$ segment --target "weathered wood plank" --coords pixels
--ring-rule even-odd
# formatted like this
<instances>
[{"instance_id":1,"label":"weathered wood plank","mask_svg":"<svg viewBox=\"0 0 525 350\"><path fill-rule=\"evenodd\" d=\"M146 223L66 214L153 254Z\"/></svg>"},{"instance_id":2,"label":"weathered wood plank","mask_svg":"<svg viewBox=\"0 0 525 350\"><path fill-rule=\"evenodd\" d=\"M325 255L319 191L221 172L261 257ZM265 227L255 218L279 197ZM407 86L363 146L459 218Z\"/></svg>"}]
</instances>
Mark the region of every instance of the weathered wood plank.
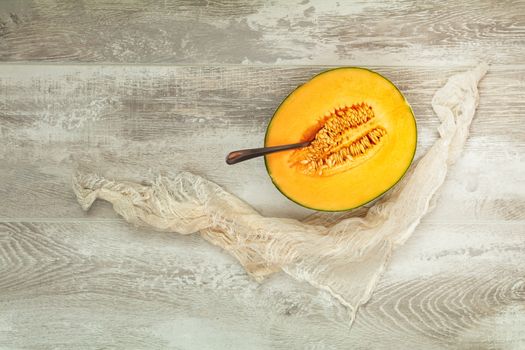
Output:
<instances>
[{"instance_id":1,"label":"weathered wood plank","mask_svg":"<svg viewBox=\"0 0 525 350\"><path fill-rule=\"evenodd\" d=\"M9 65L0 65L0 134L2 138L0 180L5 186L0 187L0 219L85 218L74 198L69 183L76 162L92 165L94 169L118 178L143 179L150 169L154 173L181 170L189 170L210 178L246 200L267 215L303 216L309 212L288 201L273 187L266 174L262 160L255 160L230 167L225 165L223 158L228 151L239 148L261 146L267 123L282 99L294 88L324 68L321 67L160 67ZM525 188L521 174L524 168L525 127L521 119L525 104L523 90L525 71L496 65L482 83L480 105L463 158L451 171L436 210L430 218L435 221L465 221L524 220ZM394 81L406 95L417 116L419 132L419 155L437 138L436 129L438 122L431 109L430 101L433 94L451 74L461 69L376 67L380 72ZM98 218L116 218L106 204L97 204L92 215Z\"/></svg>"},{"instance_id":2,"label":"weathered wood plank","mask_svg":"<svg viewBox=\"0 0 525 350\"><path fill-rule=\"evenodd\" d=\"M286 349L294 348L357 349L389 349L392 343L401 348L519 348L525 346L525 274L522 267L525 256L523 226L518 224L423 224L407 244L396 252L389 268L370 302L361 311L350 333L343 308L327 294L305 284L296 282L281 274L260 285L250 279L232 258L196 236L181 236L135 229L123 222L88 222L84 223L0 223L0 348L97 348L114 347L162 349L167 347L181 349L263 348Z\"/></svg>"},{"instance_id":3,"label":"weathered wood plank","mask_svg":"<svg viewBox=\"0 0 525 350\"><path fill-rule=\"evenodd\" d=\"M482 59L503 64L522 64L525 41L525 3L521 1L468 0L443 2L398 0L393 2L375 1L330 2L322 0L268 1L261 0L182 1L172 2L147 0L91 1L76 2L37 0L3 0L0 5L0 61L101 62L142 63L236 64L241 63L262 64L385 65L427 65L472 64Z\"/></svg>"}]
</instances>

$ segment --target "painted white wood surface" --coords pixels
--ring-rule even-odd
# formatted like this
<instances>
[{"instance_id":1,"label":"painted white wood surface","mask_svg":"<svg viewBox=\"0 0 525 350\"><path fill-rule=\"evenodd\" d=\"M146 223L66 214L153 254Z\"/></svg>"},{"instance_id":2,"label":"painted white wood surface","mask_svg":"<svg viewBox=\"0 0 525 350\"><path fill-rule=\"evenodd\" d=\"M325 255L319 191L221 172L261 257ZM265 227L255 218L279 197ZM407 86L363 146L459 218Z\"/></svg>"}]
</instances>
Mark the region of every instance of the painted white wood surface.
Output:
<instances>
[{"instance_id":1,"label":"painted white wood surface","mask_svg":"<svg viewBox=\"0 0 525 350\"><path fill-rule=\"evenodd\" d=\"M519 349L523 344L523 303L525 288L521 260L524 248L522 224L445 224L423 223L405 247L397 252L371 301L360 312L353 328L349 332L345 311L325 293L280 274L260 285L250 280L235 260L196 236L184 237L135 229L122 222L93 222L5 223L0 226L0 256L2 260L0 338L4 347L21 348L178 348L182 349L261 348L362 348L392 349L392 344L399 348L494 348Z\"/></svg>"},{"instance_id":2,"label":"painted white wood surface","mask_svg":"<svg viewBox=\"0 0 525 350\"><path fill-rule=\"evenodd\" d=\"M523 344L525 317L524 230L523 127L517 120L525 102L519 99L524 74L497 65L482 83L480 108L464 155L450 173L434 212L429 215L407 246L399 250L369 305L360 312L355 327L349 332L343 309L323 293L280 275L261 287L247 277L232 259L199 239L136 230L123 223L106 203L98 203L90 213L81 212L68 185L77 162L120 178L143 179L162 172L186 169L208 176L268 214L303 216L310 213L283 198L272 186L259 160L228 167L222 159L229 149L260 144L268 120L281 99L299 83L323 68L184 67L4 65L0 66L3 147L1 179L2 257L2 320L7 344L56 346L64 343L76 347L95 337L101 346L116 346L202 348L240 347L245 341L251 348L321 346L339 348L350 344L388 349L393 339L400 344L436 347L464 342L466 347ZM435 139L437 123L428 103L434 91L457 69L398 68L376 67L400 86L415 109L420 129L419 154ZM24 334L24 329L43 334L36 339ZM43 320L58 317L51 327ZM134 329L133 335L112 336ZM108 304L117 311L108 312Z\"/></svg>"},{"instance_id":3,"label":"painted white wood surface","mask_svg":"<svg viewBox=\"0 0 525 350\"><path fill-rule=\"evenodd\" d=\"M523 64L523 52L525 24L525 2L518 0L503 1L485 0L446 1L372 0L336 1L314 0L228 0L206 1L123 0L115 1L91 0L66 1L54 0L3 0L0 12L0 59L15 61L157 63L212 64L248 64L399 65L403 66L428 65L473 64L482 59L502 64Z\"/></svg>"},{"instance_id":4,"label":"painted white wood surface","mask_svg":"<svg viewBox=\"0 0 525 350\"><path fill-rule=\"evenodd\" d=\"M0 216L8 218L86 218L70 190L69 181L76 162L115 177L141 179L162 171L189 170L207 177L256 206L262 212L269 215L303 216L310 212L292 204L275 189L265 172L263 161L258 159L231 167L225 164L224 158L229 150L262 145L266 126L274 111L289 92L324 68L296 67L277 68L265 67L177 67L26 65L2 65L0 69L0 103L4 109L1 130L7 146L2 153L6 166L0 176L0 181L10 185L0 189L4 207ZM462 161L454 167L442 192L443 205L439 205L429 219L444 222L470 222L524 219L523 198L525 191L522 176L525 126L521 122L521 111L525 110L525 101L522 97L525 72L495 65L481 84L481 102ZM438 121L429 105L433 94L445 81L447 77L465 68L440 69L423 67L407 69L375 67L379 71L397 84L411 103L417 117L419 133L418 156L424 152L437 137ZM98 218L116 216L108 206L101 205L92 214Z\"/></svg>"},{"instance_id":5,"label":"painted white wood surface","mask_svg":"<svg viewBox=\"0 0 525 350\"><path fill-rule=\"evenodd\" d=\"M525 108L524 2L459 2L441 6L428 2L362 2L331 4L327 2L198 2L124 1L117 3L98 1L7 1L0 2L0 157L0 349L94 349L98 348L249 349L373 349L410 348L433 349L525 349L525 126L522 121ZM426 217L406 245L396 252L371 301L359 312L355 325L349 331L344 309L325 293L280 274L260 285L251 280L232 258L195 236L188 237L135 229L118 218L107 204L98 202L88 214L81 211L70 188L70 177L77 163L118 178L141 180L165 171L190 170L214 180L268 215L300 217L312 213L285 200L271 184L259 159L227 168L223 159L228 150L261 145L266 124L279 103L296 86L330 65L353 64L374 68L397 84L414 108L419 128L418 156L436 139L437 121L429 105L432 95L452 73L461 71L482 58L494 63L480 87L481 101L463 156L450 172L434 211Z\"/></svg>"}]
</instances>

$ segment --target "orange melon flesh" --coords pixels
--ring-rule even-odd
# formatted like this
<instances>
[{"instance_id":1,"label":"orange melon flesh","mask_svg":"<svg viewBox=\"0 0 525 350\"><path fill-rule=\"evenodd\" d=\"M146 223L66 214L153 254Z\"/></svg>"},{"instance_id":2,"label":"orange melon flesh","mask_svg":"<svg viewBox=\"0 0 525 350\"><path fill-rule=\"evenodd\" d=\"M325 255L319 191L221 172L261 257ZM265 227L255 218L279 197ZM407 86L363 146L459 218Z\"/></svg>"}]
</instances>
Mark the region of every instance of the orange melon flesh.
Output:
<instances>
[{"instance_id":1,"label":"orange melon flesh","mask_svg":"<svg viewBox=\"0 0 525 350\"><path fill-rule=\"evenodd\" d=\"M401 179L412 161L415 153L417 140L417 130L414 116L410 106L395 85L377 73L363 68L338 68L321 73L291 93L278 108L268 126L265 141L266 147L301 142L316 136L316 130L326 122L326 115L338 108L345 106L355 106L364 103L373 110L374 116L370 123L345 131L348 136L356 139L373 126L379 126L387 132L376 149L345 163L341 170L329 175L320 175L303 172L293 160L298 151L290 150L267 155L265 159L267 170L274 184L285 196L303 206L317 210L332 211L346 210L358 207L376 198L388 190Z\"/></svg>"}]
</instances>

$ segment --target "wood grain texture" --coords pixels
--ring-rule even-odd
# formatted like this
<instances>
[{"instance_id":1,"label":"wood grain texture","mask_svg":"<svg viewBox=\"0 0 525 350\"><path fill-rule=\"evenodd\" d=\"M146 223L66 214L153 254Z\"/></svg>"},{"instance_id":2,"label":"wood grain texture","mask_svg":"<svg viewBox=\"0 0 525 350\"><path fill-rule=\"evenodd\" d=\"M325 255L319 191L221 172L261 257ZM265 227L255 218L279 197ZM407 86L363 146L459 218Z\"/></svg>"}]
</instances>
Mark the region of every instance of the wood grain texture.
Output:
<instances>
[{"instance_id":1,"label":"wood grain texture","mask_svg":"<svg viewBox=\"0 0 525 350\"><path fill-rule=\"evenodd\" d=\"M10 185L0 189L3 200L0 210L0 218L33 220L41 218L80 219L87 217L76 203L69 184L76 163L87 164L109 176L141 180L151 171L152 176L161 172L189 170L206 176L254 205L264 214L301 217L309 213L290 202L276 190L267 176L261 159L227 167L223 159L233 149L261 146L266 125L282 99L293 89L324 68L280 67L161 67L6 65L0 67L0 130L6 146L0 151L5 166L0 171L0 182ZM521 111L525 110L523 94L525 71L496 66L481 84L481 102L463 158L452 170L440 197L445 200L431 216L430 220L447 222L525 220L525 184L522 176L525 126L521 121ZM450 75L461 69L414 68L408 69L377 67L378 71L393 80L406 95L416 114L419 131L418 155L422 154L436 138L438 121L430 106L431 97ZM107 204L97 204L93 216L99 218L116 218Z\"/></svg>"},{"instance_id":2,"label":"wood grain texture","mask_svg":"<svg viewBox=\"0 0 525 350\"><path fill-rule=\"evenodd\" d=\"M525 108L525 1L374 1L331 2L322 0L272 1L255 0L183 1L123 0L119 1L1 0L0 13L0 349L472 349L525 349L525 128L522 115ZM88 214L81 211L70 188L71 175L78 164L114 178L139 180L178 170L189 170L209 178L244 199L266 215L301 217L311 213L286 200L271 184L260 159L227 167L223 156L232 149L261 146L267 122L283 98L298 85L329 66L366 65L391 79L405 94L417 117L419 137L417 157L424 153L436 138L438 123L430 107L431 97L449 76L482 60L494 63L480 86L481 100L463 156L450 170L433 212L425 218L407 244L396 251L370 302L361 309L350 332L346 311L326 293L277 273L261 285L251 280L233 258L196 236L182 236L134 228L118 218L107 203L97 203Z\"/></svg>"},{"instance_id":3,"label":"wood grain texture","mask_svg":"<svg viewBox=\"0 0 525 350\"><path fill-rule=\"evenodd\" d=\"M77 162L116 177L143 179L145 174L186 169L208 176L268 214L302 216L310 213L283 199L268 181L262 162L254 161L228 168L222 158L230 149L261 145L266 124L283 97L323 67L185 67L2 65L0 71L0 130L5 146L0 153L1 208L0 294L5 301L0 307L0 336L9 347L58 348L81 348L94 339L93 347L206 348L344 348L348 347L389 349L393 341L401 347L448 348L520 348L525 342L521 330L525 321L525 256L523 163L524 127L519 121L524 105L523 92L524 72L496 65L481 84L482 99L464 155L451 171L436 208L405 247L399 250L370 303L360 312L355 327L349 333L344 309L322 292L281 275L260 286L248 278L234 260L197 237L182 237L129 228L106 203L98 203L89 214L81 212L69 187L70 177ZM376 67L399 86L415 109L420 133L419 155L435 140L437 121L429 107L431 96L448 76L464 68L445 69Z\"/></svg>"},{"instance_id":4,"label":"wood grain texture","mask_svg":"<svg viewBox=\"0 0 525 350\"><path fill-rule=\"evenodd\" d=\"M18 348L80 348L130 347L200 349L237 348L327 348L389 349L393 342L402 348L519 348L524 345L525 279L520 259L525 253L522 227L515 224L423 224L409 244L398 251L372 299L360 312L354 327L349 333L345 311L325 293L280 274L260 285L250 279L233 259L197 236L181 236L135 229L124 223L5 223L0 225L0 288L2 295L0 302L0 346Z\"/></svg>"},{"instance_id":5,"label":"wood grain texture","mask_svg":"<svg viewBox=\"0 0 525 350\"><path fill-rule=\"evenodd\" d=\"M375 1L330 2L322 0L268 1L261 0L181 1L123 0L115 1L3 0L0 6L0 60L11 61L158 63L219 64L247 64L398 65L428 65L473 64L481 59L501 64L523 64L523 47L525 43L525 3L519 0L515 1L472 0L439 2L402 0L393 2Z\"/></svg>"}]
</instances>

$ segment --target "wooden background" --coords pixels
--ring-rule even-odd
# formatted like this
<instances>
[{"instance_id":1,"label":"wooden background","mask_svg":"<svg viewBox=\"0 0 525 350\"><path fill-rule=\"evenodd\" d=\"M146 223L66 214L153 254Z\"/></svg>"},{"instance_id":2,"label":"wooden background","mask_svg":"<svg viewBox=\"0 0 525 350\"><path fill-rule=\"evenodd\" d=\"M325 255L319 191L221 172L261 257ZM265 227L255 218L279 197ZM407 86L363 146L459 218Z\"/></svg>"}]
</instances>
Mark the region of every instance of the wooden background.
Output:
<instances>
[{"instance_id":1,"label":"wooden background","mask_svg":"<svg viewBox=\"0 0 525 350\"><path fill-rule=\"evenodd\" d=\"M525 349L525 163L525 1L345 1L301 0L293 1L138 1L0 0L0 349L393 349ZM407 244L396 252L371 301L359 311L354 327L349 331L345 310L325 293L279 273L260 285L251 280L233 258L194 235L186 237L133 228L116 215L107 203L97 203L89 213L81 212L70 187L71 175L78 164L115 178L141 180L163 173L186 169L207 177L248 201L266 215L302 217L310 213L283 198L271 185L260 159L227 168L223 160L228 150L262 145L265 128L274 110L291 90L318 72L332 66L355 65L373 68L396 83L415 109L419 130L418 157L435 141L437 121L430 107L431 97L450 75L467 69L483 59L492 65L480 88L481 100L463 156L450 172L434 211L423 220Z\"/></svg>"}]
</instances>

